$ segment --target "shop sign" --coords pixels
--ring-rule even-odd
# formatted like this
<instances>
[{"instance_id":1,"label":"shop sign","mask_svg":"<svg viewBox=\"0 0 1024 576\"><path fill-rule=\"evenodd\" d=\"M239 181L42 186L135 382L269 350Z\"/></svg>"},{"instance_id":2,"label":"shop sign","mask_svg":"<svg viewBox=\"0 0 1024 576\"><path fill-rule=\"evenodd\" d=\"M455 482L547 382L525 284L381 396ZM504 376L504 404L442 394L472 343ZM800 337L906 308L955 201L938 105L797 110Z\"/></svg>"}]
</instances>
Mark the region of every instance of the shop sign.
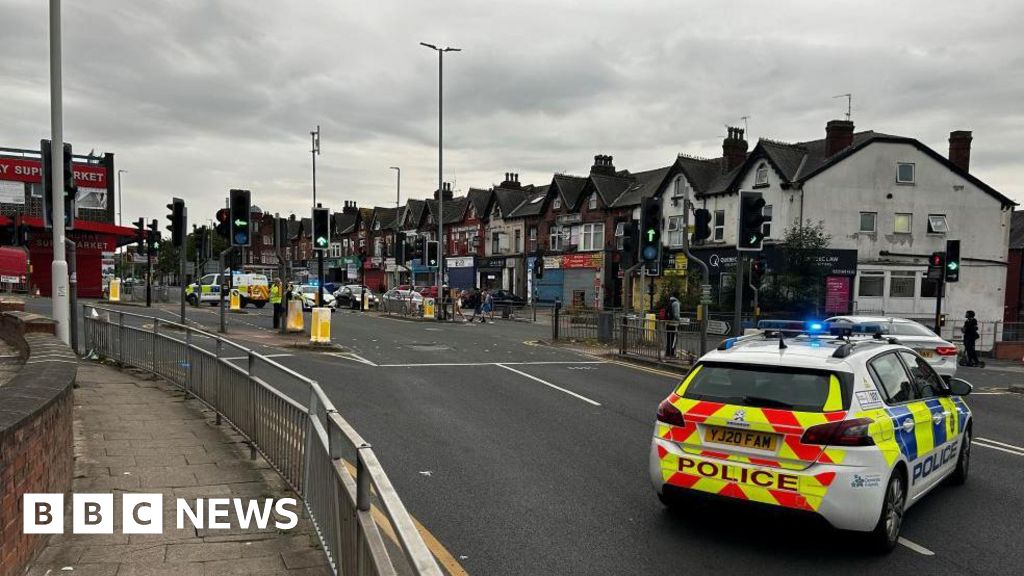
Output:
<instances>
[{"instance_id":1,"label":"shop sign","mask_svg":"<svg viewBox=\"0 0 1024 576\"><path fill-rule=\"evenodd\" d=\"M0 157L0 180L9 181L17 181L31 183L40 183L42 179L41 160L17 158ZM87 188L107 188L107 172L104 166L90 164L72 163L76 186Z\"/></svg>"},{"instance_id":2,"label":"shop sign","mask_svg":"<svg viewBox=\"0 0 1024 576\"><path fill-rule=\"evenodd\" d=\"M826 278L826 296L825 309L828 314L845 314L849 312L850 288L851 278L847 276L830 276Z\"/></svg>"},{"instance_id":3,"label":"shop sign","mask_svg":"<svg viewBox=\"0 0 1024 576\"><path fill-rule=\"evenodd\" d=\"M486 257L478 259L478 268L493 268L500 269L505 267L505 257Z\"/></svg>"},{"instance_id":4,"label":"shop sign","mask_svg":"<svg viewBox=\"0 0 1024 576\"><path fill-rule=\"evenodd\" d=\"M450 269L455 268L472 268L474 265L474 258L471 256L466 256L462 257L450 257L445 259L446 267Z\"/></svg>"},{"instance_id":5,"label":"shop sign","mask_svg":"<svg viewBox=\"0 0 1024 576\"><path fill-rule=\"evenodd\" d=\"M687 266L688 262L685 253L681 252L669 255L664 264L663 273L667 276L682 276L686 274Z\"/></svg>"},{"instance_id":6,"label":"shop sign","mask_svg":"<svg viewBox=\"0 0 1024 576\"><path fill-rule=\"evenodd\" d=\"M565 269L594 268L600 268L603 262L603 252L591 252L589 253L583 253L567 254L562 256L562 263L561 267Z\"/></svg>"},{"instance_id":7,"label":"shop sign","mask_svg":"<svg viewBox=\"0 0 1024 576\"><path fill-rule=\"evenodd\" d=\"M556 223L561 226L561 225L565 225L578 223L582 222L582 215L578 213L574 213L570 214L566 214L560 215L556 218Z\"/></svg>"}]
</instances>

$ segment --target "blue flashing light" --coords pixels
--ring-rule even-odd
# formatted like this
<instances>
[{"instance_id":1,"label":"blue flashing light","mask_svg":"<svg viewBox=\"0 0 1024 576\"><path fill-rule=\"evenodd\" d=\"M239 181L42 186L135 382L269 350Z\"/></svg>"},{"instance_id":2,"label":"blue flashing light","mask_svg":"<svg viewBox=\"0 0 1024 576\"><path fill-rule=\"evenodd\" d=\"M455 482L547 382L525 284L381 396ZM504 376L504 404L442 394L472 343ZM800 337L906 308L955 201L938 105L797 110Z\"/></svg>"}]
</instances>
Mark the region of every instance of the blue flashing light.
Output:
<instances>
[{"instance_id":1,"label":"blue flashing light","mask_svg":"<svg viewBox=\"0 0 1024 576\"><path fill-rule=\"evenodd\" d=\"M809 332L820 332L824 329L824 325L822 322L812 321L807 323L807 328Z\"/></svg>"},{"instance_id":2,"label":"blue flashing light","mask_svg":"<svg viewBox=\"0 0 1024 576\"><path fill-rule=\"evenodd\" d=\"M737 339L734 336L733 338L729 338L725 340L722 344L722 349L727 350L731 348L735 344Z\"/></svg>"}]
</instances>

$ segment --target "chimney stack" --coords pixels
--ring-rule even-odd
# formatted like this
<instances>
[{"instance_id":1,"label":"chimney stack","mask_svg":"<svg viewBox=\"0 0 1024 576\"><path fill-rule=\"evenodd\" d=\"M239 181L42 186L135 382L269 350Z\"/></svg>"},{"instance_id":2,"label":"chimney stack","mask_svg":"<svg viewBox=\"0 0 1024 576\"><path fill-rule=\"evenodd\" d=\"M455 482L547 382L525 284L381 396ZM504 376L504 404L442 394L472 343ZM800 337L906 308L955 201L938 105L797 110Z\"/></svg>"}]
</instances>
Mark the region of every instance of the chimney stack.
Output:
<instances>
[{"instance_id":1,"label":"chimney stack","mask_svg":"<svg viewBox=\"0 0 1024 576\"><path fill-rule=\"evenodd\" d=\"M509 173L505 173L505 180L501 183L499 187L504 188L513 189L517 189L521 187L517 173L507 172Z\"/></svg>"},{"instance_id":2,"label":"chimney stack","mask_svg":"<svg viewBox=\"0 0 1024 576\"><path fill-rule=\"evenodd\" d=\"M969 172L971 147L973 138L971 131L961 130L951 131L949 137L949 148L948 159L959 168L965 172Z\"/></svg>"},{"instance_id":3,"label":"chimney stack","mask_svg":"<svg viewBox=\"0 0 1024 576\"><path fill-rule=\"evenodd\" d=\"M837 153L853 145L854 123L849 120L830 120L826 126L825 153L826 157L831 157Z\"/></svg>"},{"instance_id":4,"label":"chimney stack","mask_svg":"<svg viewBox=\"0 0 1024 576\"><path fill-rule=\"evenodd\" d=\"M732 127L728 127L728 136L723 141L723 157L725 161L723 165L723 173L727 173L733 170L739 166L745 161L748 145L744 138L744 130L739 128Z\"/></svg>"},{"instance_id":5,"label":"chimney stack","mask_svg":"<svg viewBox=\"0 0 1024 576\"><path fill-rule=\"evenodd\" d=\"M350 214L357 213L358 209L355 201L345 201L343 207L343 214Z\"/></svg>"},{"instance_id":6,"label":"chimney stack","mask_svg":"<svg viewBox=\"0 0 1024 576\"><path fill-rule=\"evenodd\" d=\"M453 199L453 193L451 188L451 184L447 182L443 182L442 187L440 192L440 196L443 201L448 201ZM434 198L436 200L438 199L439 195L438 191L435 191Z\"/></svg>"},{"instance_id":7,"label":"chimney stack","mask_svg":"<svg viewBox=\"0 0 1024 576\"><path fill-rule=\"evenodd\" d=\"M591 169L591 174L615 175L615 168L613 164L613 157L610 155L595 155L594 159L594 163Z\"/></svg>"}]
</instances>

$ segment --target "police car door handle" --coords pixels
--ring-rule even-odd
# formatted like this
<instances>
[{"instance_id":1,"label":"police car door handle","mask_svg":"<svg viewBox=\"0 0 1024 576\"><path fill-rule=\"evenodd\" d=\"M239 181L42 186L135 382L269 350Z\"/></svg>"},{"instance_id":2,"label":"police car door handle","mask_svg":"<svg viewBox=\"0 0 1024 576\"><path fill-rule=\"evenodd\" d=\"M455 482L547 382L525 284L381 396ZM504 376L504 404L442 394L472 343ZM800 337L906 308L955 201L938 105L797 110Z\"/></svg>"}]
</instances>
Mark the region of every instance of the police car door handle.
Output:
<instances>
[{"instance_id":1,"label":"police car door handle","mask_svg":"<svg viewBox=\"0 0 1024 576\"><path fill-rule=\"evenodd\" d=\"M902 427L905 432L909 432L914 429L915 424L913 418L908 417L902 422Z\"/></svg>"}]
</instances>

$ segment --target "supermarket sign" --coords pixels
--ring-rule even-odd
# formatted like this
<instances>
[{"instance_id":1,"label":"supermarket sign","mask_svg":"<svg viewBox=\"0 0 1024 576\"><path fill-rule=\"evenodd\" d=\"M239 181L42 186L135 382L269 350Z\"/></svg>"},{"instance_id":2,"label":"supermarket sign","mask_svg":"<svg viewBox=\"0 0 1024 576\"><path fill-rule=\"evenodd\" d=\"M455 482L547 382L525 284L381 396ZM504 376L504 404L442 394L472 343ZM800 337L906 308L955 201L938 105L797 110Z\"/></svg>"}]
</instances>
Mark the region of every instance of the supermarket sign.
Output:
<instances>
[{"instance_id":1,"label":"supermarket sign","mask_svg":"<svg viewBox=\"0 0 1024 576\"><path fill-rule=\"evenodd\" d=\"M30 183L40 183L42 179L41 160L22 158L0 157L0 180ZM79 163L73 163L73 168L76 185L85 188L107 188L107 171L105 167L100 165Z\"/></svg>"}]
</instances>

